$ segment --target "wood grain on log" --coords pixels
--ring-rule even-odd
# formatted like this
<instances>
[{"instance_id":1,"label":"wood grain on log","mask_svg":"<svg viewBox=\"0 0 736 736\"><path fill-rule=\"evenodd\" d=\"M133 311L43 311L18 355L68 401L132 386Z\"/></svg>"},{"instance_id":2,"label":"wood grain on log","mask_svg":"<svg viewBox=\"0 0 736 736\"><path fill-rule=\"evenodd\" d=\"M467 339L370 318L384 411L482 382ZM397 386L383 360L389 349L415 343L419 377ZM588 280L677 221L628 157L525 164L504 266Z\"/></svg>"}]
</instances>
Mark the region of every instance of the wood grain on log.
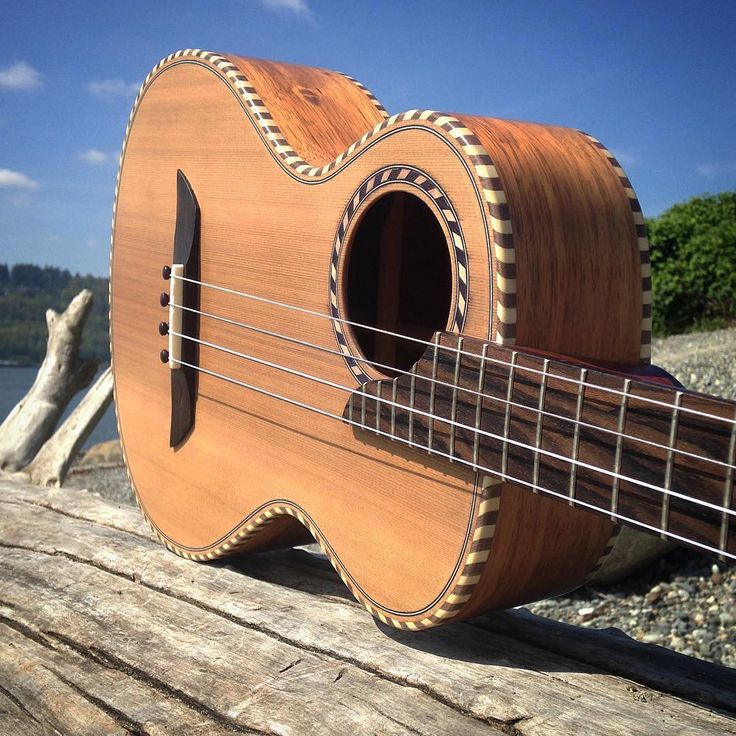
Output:
<instances>
[{"instance_id":1,"label":"wood grain on log","mask_svg":"<svg viewBox=\"0 0 736 736\"><path fill-rule=\"evenodd\" d=\"M590 733L593 722L597 734L736 733L735 673L617 635L563 626L514 611L415 635L381 627L350 598L330 568L302 550L256 555L229 565L198 565L165 552L154 540L135 509L115 507L86 492L42 489L0 482L0 561L4 579L0 595L0 637L11 646L0 648L0 731L83 733L194 733L343 734L347 733L426 734L462 733L559 734Z\"/></svg>"},{"instance_id":2,"label":"wood grain on log","mask_svg":"<svg viewBox=\"0 0 736 736\"><path fill-rule=\"evenodd\" d=\"M78 391L88 386L96 373L98 364L96 360L79 361L79 350L83 328L93 303L93 293L85 288L76 296L61 315L50 309L45 312L48 330L47 352L33 385L0 426L0 470L11 472L18 471L30 463L43 444L50 436L69 402Z\"/></svg>"}]
</instances>

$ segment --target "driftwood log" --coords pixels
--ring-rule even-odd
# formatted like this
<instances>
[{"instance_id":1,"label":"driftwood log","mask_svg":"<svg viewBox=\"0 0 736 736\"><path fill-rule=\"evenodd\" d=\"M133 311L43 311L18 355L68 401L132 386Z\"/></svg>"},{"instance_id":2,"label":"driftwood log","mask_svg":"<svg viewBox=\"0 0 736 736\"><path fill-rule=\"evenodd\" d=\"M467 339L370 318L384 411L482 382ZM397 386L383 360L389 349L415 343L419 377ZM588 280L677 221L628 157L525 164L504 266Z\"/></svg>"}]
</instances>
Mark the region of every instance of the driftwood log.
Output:
<instances>
[{"instance_id":1,"label":"driftwood log","mask_svg":"<svg viewBox=\"0 0 736 736\"><path fill-rule=\"evenodd\" d=\"M383 628L350 598L326 562L301 550L261 554L226 564L201 565L173 556L155 541L134 507L117 507L83 491L39 489L0 481L0 733L149 734L436 734L708 734L736 733L736 672L633 641L619 632L579 629L515 611L415 634Z\"/></svg>"},{"instance_id":2,"label":"driftwood log","mask_svg":"<svg viewBox=\"0 0 736 736\"><path fill-rule=\"evenodd\" d=\"M24 473L32 483L48 486L52 485L61 486L69 468L82 446L109 406L113 395L113 377L109 366L99 377L61 427L46 441L30 464L25 468Z\"/></svg>"},{"instance_id":3,"label":"driftwood log","mask_svg":"<svg viewBox=\"0 0 736 736\"><path fill-rule=\"evenodd\" d=\"M93 293L85 289L78 294L61 315L50 308L45 314L49 334L46 355L32 386L26 395L10 413L0 426L0 470L10 472L21 470L31 462L53 431L69 402L78 391L88 386L96 373L98 364L95 360L79 361L79 349L83 328L93 303Z\"/></svg>"}]
</instances>

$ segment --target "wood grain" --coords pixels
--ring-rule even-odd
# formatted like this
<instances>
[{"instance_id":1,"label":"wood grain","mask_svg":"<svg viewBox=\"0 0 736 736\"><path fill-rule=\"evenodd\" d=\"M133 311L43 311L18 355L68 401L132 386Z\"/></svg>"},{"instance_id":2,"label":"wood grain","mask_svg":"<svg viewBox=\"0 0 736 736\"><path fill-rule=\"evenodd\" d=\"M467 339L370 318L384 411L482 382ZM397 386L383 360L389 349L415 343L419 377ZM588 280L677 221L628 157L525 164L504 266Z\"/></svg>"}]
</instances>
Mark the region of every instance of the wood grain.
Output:
<instances>
[{"instance_id":1,"label":"wood grain","mask_svg":"<svg viewBox=\"0 0 736 736\"><path fill-rule=\"evenodd\" d=\"M633 364L640 360L640 333L631 326L641 322L641 268L632 212L623 188L604 155L576 130L561 127L460 115L461 119L475 132L491 156L503 182L514 232L517 286L516 343L574 357Z\"/></svg>"},{"instance_id":2,"label":"wood grain","mask_svg":"<svg viewBox=\"0 0 736 736\"><path fill-rule=\"evenodd\" d=\"M564 626L520 612L482 617L476 621L413 636L376 625L367 613L345 596L344 586L327 564L299 550L240 558L229 565L194 565L161 549L135 508L110 504L85 491L28 487L0 484L0 562L5 572L0 607L3 646L0 650L0 729L5 733L272 733L282 732L328 734L375 732L391 734L504 733L522 736L589 734L592 719L600 736L736 732L733 671L613 634Z\"/></svg>"},{"instance_id":3,"label":"wood grain","mask_svg":"<svg viewBox=\"0 0 736 736\"><path fill-rule=\"evenodd\" d=\"M253 84L289 143L303 158L314 166L323 166L385 118L366 95L352 80L336 72L317 68L236 56L231 59Z\"/></svg>"},{"instance_id":4,"label":"wood grain","mask_svg":"<svg viewBox=\"0 0 736 736\"><path fill-rule=\"evenodd\" d=\"M394 163L411 165L436 181L454 207L467 245L467 313L462 332L481 339L513 333L499 326L500 313L530 345L559 352L574 344L575 354L624 362L638 352L641 329L641 267L630 236L631 212L621 185L606 157L576 133L532 125L462 118L473 130L458 134L460 124L438 114L395 116L368 136L379 112L364 92L341 75L238 59L227 72L193 52L169 57L146 83L127 138L118 191L111 268L111 333L119 424L128 465L142 508L170 549L197 559L260 545L248 525L271 514L289 514L310 528L358 600L395 625L427 625L450 604L457 617L578 586L597 562L615 527L607 521L504 486L492 548L476 590L464 606L450 603L469 560L482 515L481 479L471 472L382 441L366 442L339 422L294 408L200 373L194 432L174 453L164 444L169 392L158 356L160 270L170 257L175 208L175 171L184 169L201 206L202 280L328 314L331 251L346 207L371 175ZM201 338L355 389L355 376L342 359L203 318ZM202 346L198 359L201 367L307 403L336 416L342 414L346 393ZM331 322L202 288L201 309L331 348L338 347ZM296 171L274 153L267 116L294 149L316 167L328 157L330 175ZM488 183L478 171L490 170L484 145L503 178L509 205L490 207ZM516 246L497 258L498 207L511 216ZM232 83L233 75L248 79L265 103L256 112ZM268 531L269 544L291 544L295 527L289 520ZM519 284L512 304L498 284ZM508 131L510 146L494 140L495 131ZM453 309L460 299L457 277L453 280ZM587 306L584 324L572 303ZM338 293L343 289L344 269L338 264Z\"/></svg>"},{"instance_id":5,"label":"wood grain","mask_svg":"<svg viewBox=\"0 0 736 736\"><path fill-rule=\"evenodd\" d=\"M637 380L636 365L613 374L590 364L567 362L447 333L439 333L415 367L414 375L366 384L350 397L343 415L369 431L381 431L430 454L438 452L462 462L512 477L531 492L547 493L568 503L610 514L620 522L654 530L717 551L736 554L733 512L732 444L736 441L736 402L709 397L675 387Z\"/></svg>"}]
</instances>

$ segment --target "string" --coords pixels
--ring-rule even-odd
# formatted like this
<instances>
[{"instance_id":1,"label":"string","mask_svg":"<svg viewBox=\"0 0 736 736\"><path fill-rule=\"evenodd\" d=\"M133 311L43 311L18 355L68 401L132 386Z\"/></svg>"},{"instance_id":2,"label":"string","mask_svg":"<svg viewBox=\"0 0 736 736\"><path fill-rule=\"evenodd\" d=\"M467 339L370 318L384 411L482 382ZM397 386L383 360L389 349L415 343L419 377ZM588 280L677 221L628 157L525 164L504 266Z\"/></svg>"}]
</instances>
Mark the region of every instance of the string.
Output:
<instances>
[{"instance_id":1,"label":"string","mask_svg":"<svg viewBox=\"0 0 736 736\"><path fill-rule=\"evenodd\" d=\"M578 460L515 440L443 417L388 399L376 396L368 396L382 404L409 411L413 414L440 421L457 428L470 430L474 435L478 434L551 457L558 460L578 466L652 490L660 494L673 497L729 515L736 516L736 511L668 489ZM238 351L171 330L171 335L271 368L351 394L356 393L355 389L341 384ZM426 447L430 455L435 451L432 447Z\"/></svg>"},{"instance_id":2,"label":"string","mask_svg":"<svg viewBox=\"0 0 736 736\"><path fill-rule=\"evenodd\" d=\"M507 481L529 487L536 492L540 492L573 503L577 506L589 509L656 533L664 535L676 540L731 559L736 559L736 554L731 553L634 519L618 513L606 510L586 502L515 477L507 473L488 468L438 450L433 450L434 454L445 457L452 462L458 462L471 468L472 470L486 472ZM367 427L362 424L308 404L216 372L184 361L176 361L181 365L281 401L289 404L356 427L404 444L410 447L426 451L426 447L411 441L374 428Z\"/></svg>"},{"instance_id":3,"label":"string","mask_svg":"<svg viewBox=\"0 0 736 736\"><path fill-rule=\"evenodd\" d=\"M670 452L736 470L736 466L717 459L703 456L679 448L675 448L642 438L626 434L613 429L598 426L576 419L481 392L471 388L454 384L417 373L415 378L455 390L465 392L479 397L538 414L616 436L634 442L638 442ZM302 346L341 357L345 355L340 351L242 322L171 302L171 306L180 309L225 323ZM357 362L395 372L395 367L378 361L355 357Z\"/></svg>"},{"instance_id":4,"label":"string","mask_svg":"<svg viewBox=\"0 0 736 736\"><path fill-rule=\"evenodd\" d=\"M433 347L436 343L411 336L337 317L320 312L229 288L181 276L171 274L170 278L186 282L260 302L340 323L409 341L428 347ZM664 401L626 393L617 389L590 383L566 376L550 374L538 369L520 365L489 356L483 356L446 345L436 345L439 349L507 367L525 371L586 387L656 405L672 410L675 406ZM736 426L736 420L701 411L688 407L677 407L679 412L684 412Z\"/></svg>"}]
</instances>

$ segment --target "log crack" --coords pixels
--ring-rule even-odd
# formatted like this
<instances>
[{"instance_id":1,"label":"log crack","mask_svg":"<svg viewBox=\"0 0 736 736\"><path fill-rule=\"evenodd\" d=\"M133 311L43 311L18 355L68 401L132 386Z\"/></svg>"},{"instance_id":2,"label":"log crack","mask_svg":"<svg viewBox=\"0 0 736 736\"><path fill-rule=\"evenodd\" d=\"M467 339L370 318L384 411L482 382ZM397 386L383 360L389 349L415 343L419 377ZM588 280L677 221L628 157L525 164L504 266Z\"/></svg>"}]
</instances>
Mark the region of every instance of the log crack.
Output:
<instances>
[{"instance_id":1,"label":"log crack","mask_svg":"<svg viewBox=\"0 0 736 736\"><path fill-rule=\"evenodd\" d=\"M134 736L150 736L150 732L146 730L142 724L132 719L126 714L112 706L102 699L93 695L55 670L46 666L46 669L71 689L73 690L92 705L107 715L128 733Z\"/></svg>"},{"instance_id":2,"label":"log crack","mask_svg":"<svg viewBox=\"0 0 736 736\"><path fill-rule=\"evenodd\" d=\"M114 524L104 522L98 519L92 520L86 517L74 514L60 509L51 505L28 499L20 499L18 503L44 509L56 514L79 521L86 523L90 523L141 539L154 544L154 540L152 535L148 535L118 526ZM8 499L3 499L4 503Z\"/></svg>"},{"instance_id":3,"label":"log crack","mask_svg":"<svg viewBox=\"0 0 736 736\"><path fill-rule=\"evenodd\" d=\"M60 550L50 552L25 545L12 545L0 542L0 547L35 553L53 557L63 557L74 563L90 566L101 571L140 585L154 592L185 603L242 627L262 634L274 640L305 652L319 655L328 659L346 664L389 683L421 692L431 699L458 714L498 729L513 736L522 736L517 730L509 730L507 721L481 715L461 706L426 683L412 683L401 677L394 676L376 667L372 667L359 659L343 655L326 648L308 644L293 637L285 636L266 626L247 621L237 616L225 612L185 595L175 595L165 589L150 583L134 575L125 574L94 561L89 561L67 552ZM80 653L91 652L82 647ZM141 673L142 677L147 677L146 673ZM168 687L163 682L161 687Z\"/></svg>"},{"instance_id":4,"label":"log crack","mask_svg":"<svg viewBox=\"0 0 736 736\"><path fill-rule=\"evenodd\" d=\"M24 705L22 701L15 696L15 695L0 684L0 693L16 705L16 707L36 723L41 724L41 721Z\"/></svg>"},{"instance_id":5,"label":"log crack","mask_svg":"<svg viewBox=\"0 0 736 736\"><path fill-rule=\"evenodd\" d=\"M53 651L58 653L57 643L64 645L85 659L107 668L121 673L147 686L205 716L234 733L256 734L260 736L279 736L274 732L244 726L218 712L185 692L171 686L119 658L115 655L97 647L88 647L65 635L52 630L37 631L19 621L0 614L0 622L15 630L23 636ZM106 704L104 709L98 699L92 700L93 696L80 690L80 694L105 711L109 715L113 715L105 709L115 710ZM73 683L69 683L57 672L52 673L76 689ZM129 720L131 725L141 727L121 713L121 717ZM0 605L11 608L5 601L0 600ZM144 734L144 731L129 731L134 734Z\"/></svg>"}]
</instances>

